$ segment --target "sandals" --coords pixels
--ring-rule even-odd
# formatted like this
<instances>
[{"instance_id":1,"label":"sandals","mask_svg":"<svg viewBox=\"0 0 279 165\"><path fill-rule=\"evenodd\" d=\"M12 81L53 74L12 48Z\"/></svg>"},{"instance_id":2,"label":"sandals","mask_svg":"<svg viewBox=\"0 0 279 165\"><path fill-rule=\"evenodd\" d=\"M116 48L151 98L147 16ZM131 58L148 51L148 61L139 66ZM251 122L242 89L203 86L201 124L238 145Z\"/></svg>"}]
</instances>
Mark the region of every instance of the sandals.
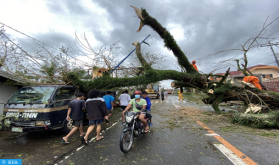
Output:
<instances>
[{"instance_id":1,"label":"sandals","mask_svg":"<svg viewBox=\"0 0 279 165\"><path fill-rule=\"evenodd\" d=\"M86 140L83 138L81 138L82 144L87 145L88 145L88 140Z\"/></svg>"},{"instance_id":2,"label":"sandals","mask_svg":"<svg viewBox=\"0 0 279 165\"><path fill-rule=\"evenodd\" d=\"M145 129L144 133L148 133L149 132L149 128L147 129Z\"/></svg>"},{"instance_id":3,"label":"sandals","mask_svg":"<svg viewBox=\"0 0 279 165\"><path fill-rule=\"evenodd\" d=\"M108 126L110 124L109 120L105 119L105 120L107 123Z\"/></svg>"},{"instance_id":4,"label":"sandals","mask_svg":"<svg viewBox=\"0 0 279 165\"><path fill-rule=\"evenodd\" d=\"M66 141L65 141L62 137L61 142L67 145L71 143Z\"/></svg>"}]
</instances>

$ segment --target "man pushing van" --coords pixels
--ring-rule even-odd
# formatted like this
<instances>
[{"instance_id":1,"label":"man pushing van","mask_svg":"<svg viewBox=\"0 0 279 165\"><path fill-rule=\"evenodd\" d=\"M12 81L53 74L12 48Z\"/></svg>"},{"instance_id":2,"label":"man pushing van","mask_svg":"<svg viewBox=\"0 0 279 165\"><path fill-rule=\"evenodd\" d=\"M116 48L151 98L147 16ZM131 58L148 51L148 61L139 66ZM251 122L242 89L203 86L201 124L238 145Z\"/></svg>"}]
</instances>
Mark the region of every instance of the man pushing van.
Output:
<instances>
[{"instance_id":1,"label":"man pushing van","mask_svg":"<svg viewBox=\"0 0 279 165\"><path fill-rule=\"evenodd\" d=\"M72 115L71 116L73 121L73 125L75 126L69 133L67 136L63 137L61 141L65 144L69 144L68 139L71 135L79 129L80 133L80 136L82 139L85 134L83 131L83 110L85 109L84 94L82 93L78 93L76 97L76 99L72 100L69 104L67 116L67 121L70 121L70 115L72 111Z\"/></svg>"}]
</instances>

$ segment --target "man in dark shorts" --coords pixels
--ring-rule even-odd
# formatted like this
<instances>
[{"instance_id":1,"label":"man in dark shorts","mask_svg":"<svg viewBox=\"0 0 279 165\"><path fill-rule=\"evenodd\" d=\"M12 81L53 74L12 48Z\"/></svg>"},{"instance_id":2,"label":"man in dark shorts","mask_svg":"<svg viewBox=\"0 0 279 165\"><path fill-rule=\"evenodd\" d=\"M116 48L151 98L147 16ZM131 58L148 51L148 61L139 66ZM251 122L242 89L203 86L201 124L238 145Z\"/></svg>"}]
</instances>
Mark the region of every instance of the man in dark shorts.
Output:
<instances>
[{"instance_id":1,"label":"man in dark shorts","mask_svg":"<svg viewBox=\"0 0 279 165\"><path fill-rule=\"evenodd\" d=\"M161 91L161 98L163 104L164 98L164 91Z\"/></svg>"},{"instance_id":2,"label":"man in dark shorts","mask_svg":"<svg viewBox=\"0 0 279 165\"><path fill-rule=\"evenodd\" d=\"M96 125L96 132L97 134L96 141L98 141L104 138L103 136L100 136L101 129L101 125L104 120L104 119L108 120L108 113L106 104L104 99L99 97L101 93L100 91L96 89L93 89L89 91L88 96L89 100L88 98L86 102L86 107L89 119L89 126L87 130L86 135L82 139L82 143L86 145L88 144L88 137L89 135L93 130Z\"/></svg>"},{"instance_id":3,"label":"man in dark shorts","mask_svg":"<svg viewBox=\"0 0 279 165\"><path fill-rule=\"evenodd\" d=\"M80 137L82 137L86 134L83 131L83 110L85 109L84 94L82 93L78 93L76 96L77 98L73 100L69 103L67 117L67 121L70 121L71 118L70 117L71 111L72 113L72 115L71 116L73 121L73 125L75 126L70 132L67 136L63 137L61 141L66 144L69 144L68 139L71 135L79 129L80 133Z\"/></svg>"}]
</instances>

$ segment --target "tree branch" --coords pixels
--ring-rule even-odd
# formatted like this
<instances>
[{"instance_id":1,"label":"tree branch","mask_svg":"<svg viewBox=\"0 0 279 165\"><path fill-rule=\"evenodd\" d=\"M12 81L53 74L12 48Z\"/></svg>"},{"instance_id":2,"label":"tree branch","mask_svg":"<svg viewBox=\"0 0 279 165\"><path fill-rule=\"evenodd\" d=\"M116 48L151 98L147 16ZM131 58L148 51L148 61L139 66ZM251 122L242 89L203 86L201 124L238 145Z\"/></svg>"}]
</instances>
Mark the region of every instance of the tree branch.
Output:
<instances>
[{"instance_id":1,"label":"tree branch","mask_svg":"<svg viewBox=\"0 0 279 165\"><path fill-rule=\"evenodd\" d=\"M144 24L149 26L157 32L161 37L164 41L165 45L168 49L172 50L173 54L177 57L178 61L179 64L186 69L187 73L195 73L199 74L191 64L186 56L179 46L177 44L173 37L166 28L162 27L162 25L154 18L150 16L149 15L145 9L143 9L141 13L143 18L141 20Z\"/></svg>"}]
</instances>

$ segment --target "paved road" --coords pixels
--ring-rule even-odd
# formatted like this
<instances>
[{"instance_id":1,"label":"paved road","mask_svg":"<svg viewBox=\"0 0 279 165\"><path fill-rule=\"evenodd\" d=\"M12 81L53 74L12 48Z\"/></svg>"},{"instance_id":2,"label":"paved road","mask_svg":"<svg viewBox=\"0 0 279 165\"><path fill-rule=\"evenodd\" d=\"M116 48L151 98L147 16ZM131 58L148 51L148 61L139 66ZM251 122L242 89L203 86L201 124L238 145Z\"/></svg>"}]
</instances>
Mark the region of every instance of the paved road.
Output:
<instances>
[{"instance_id":1,"label":"paved road","mask_svg":"<svg viewBox=\"0 0 279 165\"><path fill-rule=\"evenodd\" d=\"M53 131L42 133L28 133L18 134L6 132L0 132L0 159L23 159L24 164L73 164L77 165L84 164L169 164L212 164L216 165L221 164L246 164L242 160L249 159L257 164L270 165L268 164L279 165L279 137L264 137L252 132L259 132L262 130L241 126L235 126L229 123L224 122L220 125L218 116L211 117L212 122L208 122L207 118L203 119L196 115L196 120L188 116L187 108L193 111L194 108L211 111L210 106L199 105L187 101L178 101L176 96L170 96L163 104L158 100L152 100L152 112L154 125L149 133L136 139L130 153L124 154L120 151L119 142L123 127L119 121L121 112L116 110L110 120L117 123L111 127L106 128L106 124L101 125L103 129L109 129L102 134L106 137L98 142L91 141L88 146L81 145L77 133L69 139L71 145L64 145L59 141L65 135L58 131ZM178 112L182 112L186 108L184 116L173 115ZM268 133L279 131L277 130L263 130ZM206 124L206 126L196 122L197 119ZM95 132L92 132L91 137L96 137ZM212 134L218 134L221 136L212 136ZM231 127L238 130L229 130Z\"/></svg>"},{"instance_id":2,"label":"paved road","mask_svg":"<svg viewBox=\"0 0 279 165\"><path fill-rule=\"evenodd\" d=\"M130 152L126 154L120 152L119 141L123 128L120 122L104 133L103 132L104 139L97 142L93 142L77 151L76 150L70 153L62 159L64 161L59 160L55 163L64 164L72 163L77 164L152 164L177 164L175 165L186 164L215 164L213 165L224 164L228 165L233 163L215 147L213 145L219 142L214 138L206 135L207 131L202 129L198 124L192 121L190 125L191 129L184 129L180 126L171 127L171 123L174 119L170 112L177 110L176 106L184 107L188 104L184 101L176 101L176 96L169 96L169 99L162 103L157 100L152 100L153 109L152 112L154 125L151 129L151 132L136 139Z\"/></svg>"}]
</instances>

